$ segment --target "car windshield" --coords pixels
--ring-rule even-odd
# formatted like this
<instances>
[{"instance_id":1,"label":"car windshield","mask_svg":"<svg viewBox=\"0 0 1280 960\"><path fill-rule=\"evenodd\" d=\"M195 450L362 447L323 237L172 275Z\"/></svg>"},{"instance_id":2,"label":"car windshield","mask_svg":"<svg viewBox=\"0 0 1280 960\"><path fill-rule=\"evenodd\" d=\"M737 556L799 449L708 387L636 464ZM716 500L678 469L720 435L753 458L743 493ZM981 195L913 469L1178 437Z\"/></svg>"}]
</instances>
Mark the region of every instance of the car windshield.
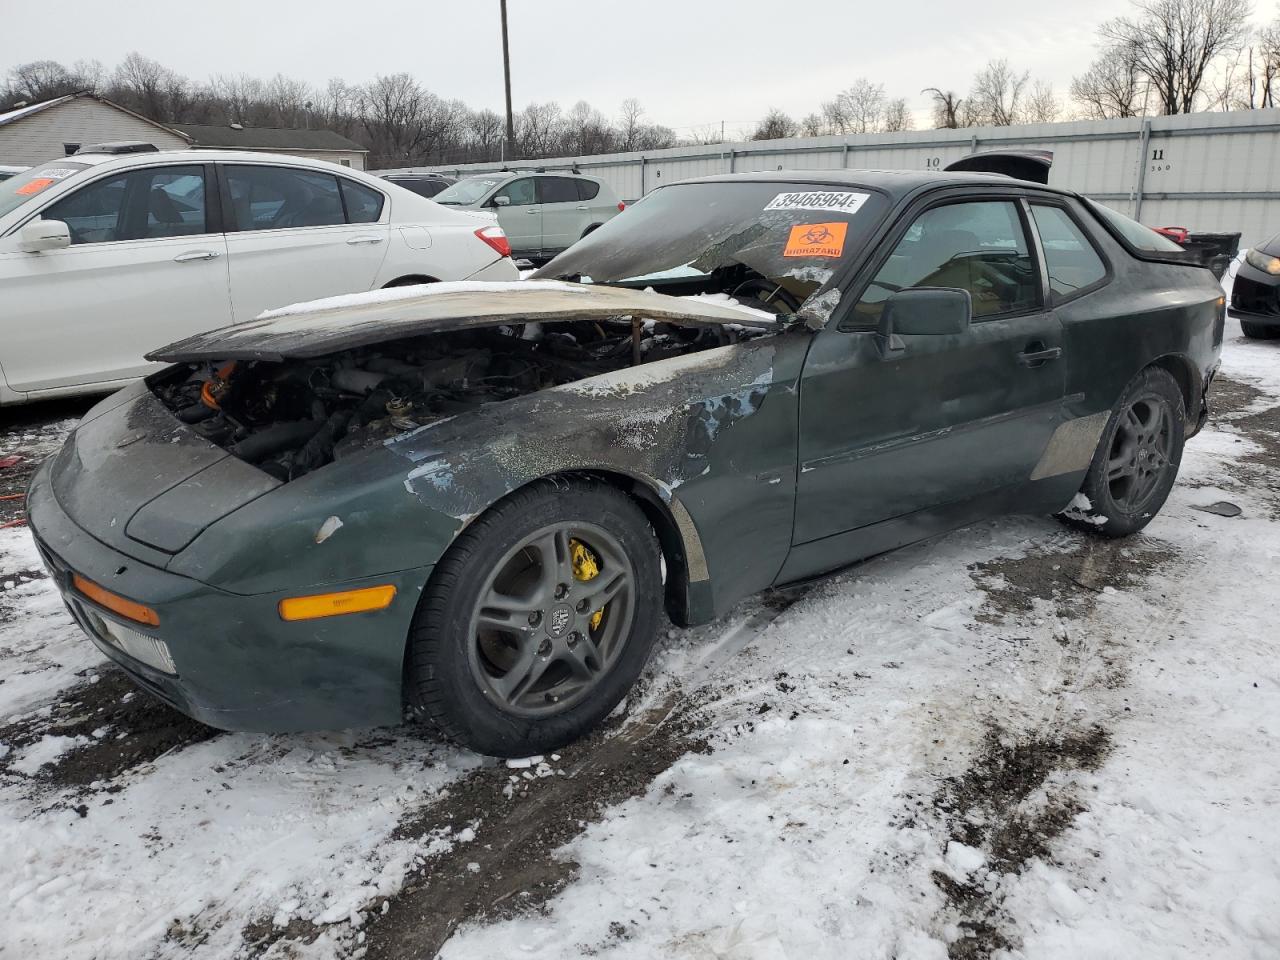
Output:
<instances>
[{"instance_id":1,"label":"car windshield","mask_svg":"<svg viewBox=\"0 0 1280 960\"><path fill-rule=\"evenodd\" d=\"M89 167L89 164L58 160L30 168L0 182L0 218L17 209L61 181Z\"/></svg>"},{"instance_id":2,"label":"car windshield","mask_svg":"<svg viewBox=\"0 0 1280 960\"><path fill-rule=\"evenodd\" d=\"M840 265L860 250L890 204L884 195L867 187L794 182L719 181L676 184L654 191L543 267L533 276L654 289L675 295L722 294L781 313L792 313L830 281Z\"/></svg>"},{"instance_id":3,"label":"car windshield","mask_svg":"<svg viewBox=\"0 0 1280 960\"><path fill-rule=\"evenodd\" d=\"M433 199L438 203L449 205L467 205L476 203L493 188L505 180L505 177L474 177L461 180L438 193Z\"/></svg>"}]
</instances>

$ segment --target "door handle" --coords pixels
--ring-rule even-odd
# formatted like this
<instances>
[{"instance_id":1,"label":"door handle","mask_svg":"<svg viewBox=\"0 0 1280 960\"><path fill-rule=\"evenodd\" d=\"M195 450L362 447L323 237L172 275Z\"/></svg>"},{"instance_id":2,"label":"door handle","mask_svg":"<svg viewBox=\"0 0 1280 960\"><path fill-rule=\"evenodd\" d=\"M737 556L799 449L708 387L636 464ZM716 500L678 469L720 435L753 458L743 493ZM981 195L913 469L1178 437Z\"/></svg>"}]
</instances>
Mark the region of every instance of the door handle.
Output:
<instances>
[{"instance_id":1,"label":"door handle","mask_svg":"<svg viewBox=\"0 0 1280 960\"><path fill-rule=\"evenodd\" d=\"M1020 364L1030 367L1038 367L1047 362L1060 358L1063 350L1059 347L1045 348L1043 343L1037 341L1027 345L1026 349L1017 355Z\"/></svg>"},{"instance_id":2,"label":"door handle","mask_svg":"<svg viewBox=\"0 0 1280 960\"><path fill-rule=\"evenodd\" d=\"M376 244L382 242L383 236L372 235L370 236L359 236L350 238L345 242L349 245L368 244Z\"/></svg>"},{"instance_id":3,"label":"door handle","mask_svg":"<svg viewBox=\"0 0 1280 960\"><path fill-rule=\"evenodd\" d=\"M586 211L590 208L586 205L580 205L576 207L576 210L581 211Z\"/></svg>"},{"instance_id":4,"label":"door handle","mask_svg":"<svg viewBox=\"0 0 1280 960\"><path fill-rule=\"evenodd\" d=\"M220 253L215 251L190 251L179 254L173 258L173 262L186 262L211 260L220 256Z\"/></svg>"},{"instance_id":5,"label":"door handle","mask_svg":"<svg viewBox=\"0 0 1280 960\"><path fill-rule=\"evenodd\" d=\"M525 211L529 215L533 215L539 213L541 209L531 207Z\"/></svg>"}]
</instances>

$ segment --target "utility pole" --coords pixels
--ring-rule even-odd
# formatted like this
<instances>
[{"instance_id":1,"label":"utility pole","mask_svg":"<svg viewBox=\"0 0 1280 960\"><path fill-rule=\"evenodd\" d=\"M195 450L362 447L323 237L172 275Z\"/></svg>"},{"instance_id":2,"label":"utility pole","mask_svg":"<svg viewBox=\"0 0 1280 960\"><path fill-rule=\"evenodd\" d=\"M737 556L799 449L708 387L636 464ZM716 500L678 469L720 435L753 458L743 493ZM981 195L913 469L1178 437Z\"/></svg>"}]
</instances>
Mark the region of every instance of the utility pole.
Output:
<instances>
[{"instance_id":1,"label":"utility pole","mask_svg":"<svg viewBox=\"0 0 1280 960\"><path fill-rule=\"evenodd\" d=\"M512 105L509 50L507 10L507 0L500 0L504 73L506 112L506 146L504 152L504 159L514 159L515 149L515 138Z\"/></svg>"}]
</instances>

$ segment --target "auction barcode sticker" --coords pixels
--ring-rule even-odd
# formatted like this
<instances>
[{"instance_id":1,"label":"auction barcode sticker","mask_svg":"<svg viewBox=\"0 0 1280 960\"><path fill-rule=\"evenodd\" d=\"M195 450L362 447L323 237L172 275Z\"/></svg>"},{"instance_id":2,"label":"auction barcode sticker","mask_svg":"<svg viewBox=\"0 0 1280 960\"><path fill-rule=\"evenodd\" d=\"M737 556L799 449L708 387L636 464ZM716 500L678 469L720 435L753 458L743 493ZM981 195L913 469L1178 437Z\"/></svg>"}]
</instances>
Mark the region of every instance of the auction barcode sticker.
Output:
<instances>
[{"instance_id":1,"label":"auction barcode sticker","mask_svg":"<svg viewBox=\"0 0 1280 960\"><path fill-rule=\"evenodd\" d=\"M870 198L868 193L851 192L812 191L814 192L794 192L777 194L765 207L764 211L792 209L818 211L832 211L852 215Z\"/></svg>"}]
</instances>

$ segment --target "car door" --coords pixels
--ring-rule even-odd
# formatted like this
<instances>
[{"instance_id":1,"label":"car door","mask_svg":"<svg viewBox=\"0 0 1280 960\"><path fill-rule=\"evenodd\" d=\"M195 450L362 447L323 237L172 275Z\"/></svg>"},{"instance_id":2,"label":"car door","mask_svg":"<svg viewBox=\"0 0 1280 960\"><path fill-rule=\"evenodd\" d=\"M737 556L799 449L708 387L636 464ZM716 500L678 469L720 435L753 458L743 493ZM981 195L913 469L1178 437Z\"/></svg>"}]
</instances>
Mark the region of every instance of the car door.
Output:
<instances>
[{"instance_id":1,"label":"car door","mask_svg":"<svg viewBox=\"0 0 1280 960\"><path fill-rule=\"evenodd\" d=\"M1061 326L1048 308L1022 202L1008 198L942 203L922 212L888 244L890 251L837 327L820 332L808 357L802 380L795 543L803 543L901 518L918 518L924 531L928 513L970 503L990 495L1018 498L1061 418L1065 384ZM961 288L971 295L973 308L971 325L961 333L901 336L888 341L875 330L886 300L897 291L918 287Z\"/></svg>"},{"instance_id":2,"label":"car door","mask_svg":"<svg viewBox=\"0 0 1280 960\"><path fill-rule=\"evenodd\" d=\"M224 185L233 322L245 322L265 310L298 302L369 290L373 285L387 251L389 234L384 195L361 184L356 185L382 199L373 222L358 222L354 209L348 213L354 191L344 176L324 171L280 165L218 164Z\"/></svg>"},{"instance_id":3,"label":"car door","mask_svg":"<svg viewBox=\"0 0 1280 960\"><path fill-rule=\"evenodd\" d=\"M549 256L562 252L579 239L589 223L590 207L580 199L577 179L555 176L539 176L537 180L539 198L542 206L542 247L544 255Z\"/></svg>"},{"instance_id":4,"label":"car door","mask_svg":"<svg viewBox=\"0 0 1280 960\"><path fill-rule=\"evenodd\" d=\"M488 203L496 210L499 222L511 245L513 256L540 256L542 247L542 208L538 201L534 177L520 177L504 184L496 190Z\"/></svg>"},{"instance_id":5,"label":"car door","mask_svg":"<svg viewBox=\"0 0 1280 960\"><path fill-rule=\"evenodd\" d=\"M10 387L19 393L49 391L138 377L158 366L142 359L146 352L183 337L225 325L230 321L226 244L218 220L211 166L202 163L154 166L106 175L55 201L40 211L41 218L67 222L72 242L67 248L25 254L12 245L0 253L0 281L6 317L4 369Z\"/></svg>"}]
</instances>

